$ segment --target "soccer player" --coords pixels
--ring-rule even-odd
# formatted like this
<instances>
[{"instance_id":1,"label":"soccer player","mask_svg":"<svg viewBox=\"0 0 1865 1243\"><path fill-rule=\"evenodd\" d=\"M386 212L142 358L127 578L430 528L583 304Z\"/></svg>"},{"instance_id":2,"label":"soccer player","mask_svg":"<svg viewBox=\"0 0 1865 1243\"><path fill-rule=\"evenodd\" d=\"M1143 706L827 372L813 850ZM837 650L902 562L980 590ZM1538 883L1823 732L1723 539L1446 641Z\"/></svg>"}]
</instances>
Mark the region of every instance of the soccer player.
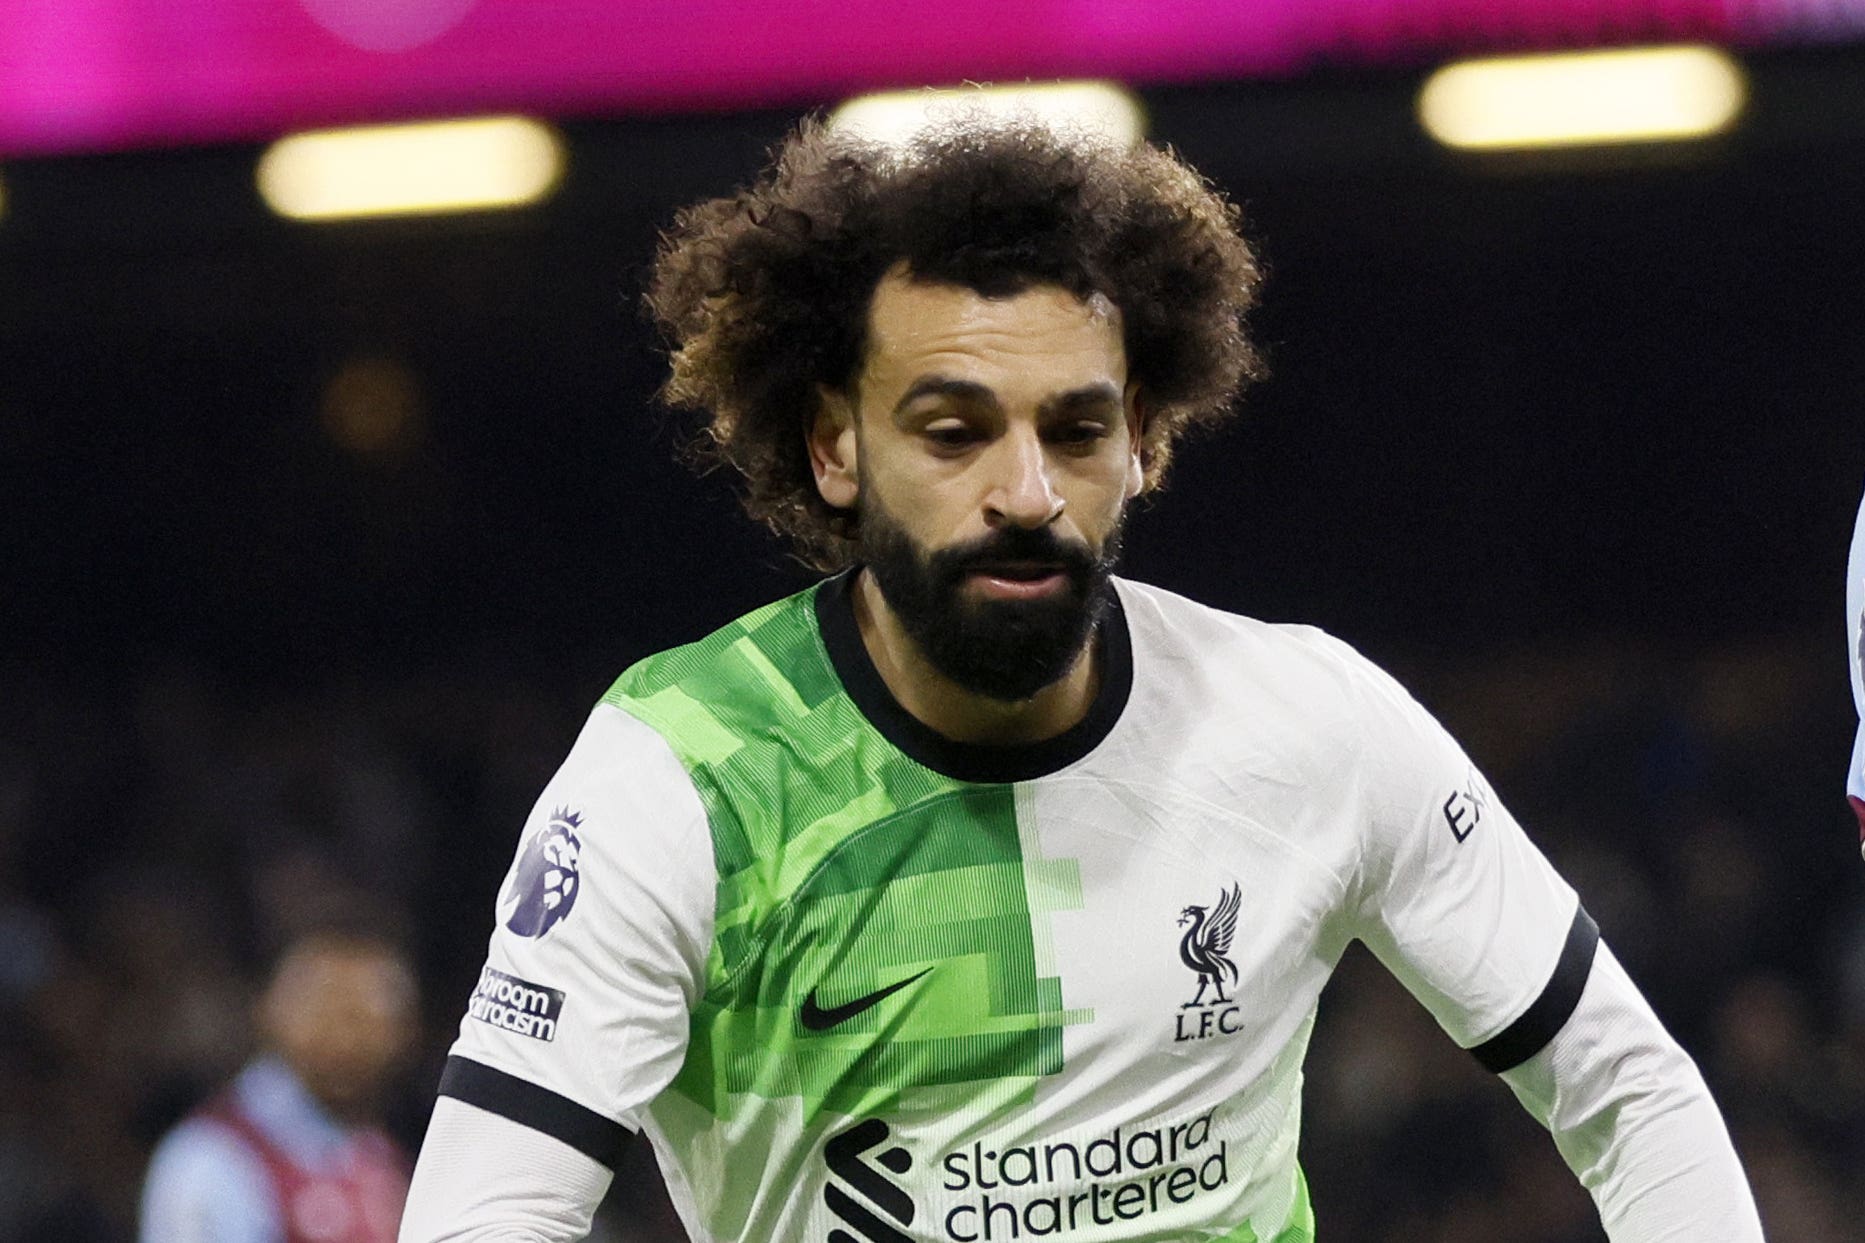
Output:
<instances>
[{"instance_id":1,"label":"soccer player","mask_svg":"<svg viewBox=\"0 0 1865 1243\"><path fill-rule=\"evenodd\" d=\"M1865 501L1862 501L1850 550L1846 593L1849 636L1849 659L1855 708L1861 719L1861 727L1855 739L1847 781L1847 796L1860 825L1861 853L1865 855Z\"/></svg>"},{"instance_id":2,"label":"soccer player","mask_svg":"<svg viewBox=\"0 0 1865 1243\"><path fill-rule=\"evenodd\" d=\"M395 1236L408 1183L408 1158L376 1123L381 1089L412 1043L417 1021L415 977L401 948L360 922L333 919L296 937L278 958L257 1010L264 1049L224 1090L165 1136L153 1155L142 1198L141 1239L146 1243L389 1243Z\"/></svg>"},{"instance_id":3,"label":"soccer player","mask_svg":"<svg viewBox=\"0 0 1865 1243\"><path fill-rule=\"evenodd\" d=\"M710 443L744 475L748 508L832 576L692 644L638 663L604 697L525 828L416 1172L403 1240L574 1239L583 1233L631 1134L651 1142L687 1231L699 1243L901 1243L908 1240L1312 1240L1315 1219L1297 1158L1302 1064L1320 992L1349 942L1359 938L1549 1129L1618 1243L1749 1243L1762 1237L1746 1182L1701 1076L1647 1007L1580 904L1444 730L1390 678L1325 633L1230 615L1113 574L1127 507L1161 479L1178 435L1225 412L1257 361L1241 326L1259 280L1234 209L1169 152L1063 139L1035 127L956 123L889 151L804 125L753 188L688 209L662 246L649 301L674 346L669 398L707 412Z\"/></svg>"}]
</instances>

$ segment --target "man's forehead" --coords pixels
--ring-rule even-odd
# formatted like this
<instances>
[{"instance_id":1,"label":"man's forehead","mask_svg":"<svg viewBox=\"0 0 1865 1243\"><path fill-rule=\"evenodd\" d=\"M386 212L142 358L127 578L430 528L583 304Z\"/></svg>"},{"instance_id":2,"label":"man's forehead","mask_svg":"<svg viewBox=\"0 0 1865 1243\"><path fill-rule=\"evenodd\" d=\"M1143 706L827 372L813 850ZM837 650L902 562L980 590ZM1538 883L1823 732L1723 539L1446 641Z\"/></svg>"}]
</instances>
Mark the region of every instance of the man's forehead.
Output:
<instances>
[{"instance_id":1,"label":"man's forehead","mask_svg":"<svg viewBox=\"0 0 1865 1243\"><path fill-rule=\"evenodd\" d=\"M1085 300L1056 284L1035 284L1007 297L988 297L962 284L916 278L898 266L882 277L869 304L865 374L912 370L933 359L951 360L969 357L981 362L1042 359L1061 365L1098 366L1125 374L1125 361L1119 310L1099 293Z\"/></svg>"}]
</instances>

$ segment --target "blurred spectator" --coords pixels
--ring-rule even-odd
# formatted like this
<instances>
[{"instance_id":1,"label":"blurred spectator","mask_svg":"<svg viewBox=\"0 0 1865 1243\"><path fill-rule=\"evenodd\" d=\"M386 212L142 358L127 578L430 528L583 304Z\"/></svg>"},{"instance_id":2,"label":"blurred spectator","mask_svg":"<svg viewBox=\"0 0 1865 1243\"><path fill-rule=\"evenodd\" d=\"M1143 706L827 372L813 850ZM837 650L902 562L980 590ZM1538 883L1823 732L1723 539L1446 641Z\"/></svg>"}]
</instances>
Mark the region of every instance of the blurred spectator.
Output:
<instances>
[{"instance_id":1,"label":"blurred spectator","mask_svg":"<svg viewBox=\"0 0 1865 1243\"><path fill-rule=\"evenodd\" d=\"M257 1014L263 1050L229 1085L162 1139L151 1162L142 1201L142 1238L148 1243L393 1243L407 1186L408 1158L380 1127L386 1087L417 1035L415 974L403 951L380 934L354 926L332 924L301 933L287 945L272 973Z\"/></svg>"}]
</instances>

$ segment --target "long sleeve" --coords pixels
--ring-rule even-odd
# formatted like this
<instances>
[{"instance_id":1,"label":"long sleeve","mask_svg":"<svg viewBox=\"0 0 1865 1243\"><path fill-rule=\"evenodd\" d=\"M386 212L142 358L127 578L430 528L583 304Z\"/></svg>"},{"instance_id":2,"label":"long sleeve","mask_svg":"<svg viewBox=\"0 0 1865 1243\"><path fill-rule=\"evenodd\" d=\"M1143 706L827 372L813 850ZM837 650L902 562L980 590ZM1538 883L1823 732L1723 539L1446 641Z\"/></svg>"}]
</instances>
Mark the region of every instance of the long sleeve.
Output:
<instances>
[{"instance_id":1,"label":"long sleeve","mask_svg":"<svg viewBox=\"0 0 1865 1243\"><path fill-rule=\"evenodd\" d=\"M626 1134L643 1126L639 1115L677 1074L685 1056L690 1010L700 994L710 940L717 878L704 810L682 766L659 736L630 716L607 706L598 708L529 819L502 894L486 961L440 1084L440 1093L555 1137L611 1168Z\"/></svg>"},{"instance_id":2,"label":"long sleeve","mask_svg":"<svg viewBox=\"0 0 1865 1243\"><path fill-rule=\"evenodd\" d=\"M584 1237L627 1137L643 1125L640 1114L676 1074L685 1055L689 1012L700 990L711 934L716 875L704 810L685 771L664 741L641 722L612 707L599 707L530 816L502 892L487 958L438 1088L440 1096L421 1150L402 1226L403 1241L510 1240L551 1243Z\"/></svg>"},{"instance_id":3,"label":"long sleeve","mask_svg":"<svg viewBox=\"0 0 1865 1243\"><path fill-rule=\"evenodd\" d=\"M415 1171L400 1230L399 1243L565 1243L584 1238L611 1180L611 1170L559 1139L444 1095L438 1099Z\"/></svg>"},{"instance_id":4,"label":"long sleeve","mask_svg":"<svg viewBox=\"0 0 1865 1243\"><path fill-rule=\"evenodd\" d=\"M1455 1039L1506 1080L1530 1112L1549 1128L1563 1157L1594 1198L1612 1243L1759 1243L1762 1236L1752 1197L1717 1108L1694 1064L1666 1031L1604 943L1576 897L1443 729L1394 682L1380 674L1366 681L1360 713L1373 742L1364 749L1369 831L1359 886L1362 938Z\"/></svg>"},{"instance_id":5,"label":"long sleeve","mask_svg":"<svg viewBox=\"0 0 1865 1243\"><path fill-rule=\"evenodd\" d=\"M1549 1129L1563 1158L1593 1197L1612 1243L1760 1243L1763 1237L1754 1202L1720 1114L1691 1058L1671 1038L1608 948L1602 943L1578 1005L1550 1044L1502 1076L1528 1110Z\"/></svg>"}]
</instances>

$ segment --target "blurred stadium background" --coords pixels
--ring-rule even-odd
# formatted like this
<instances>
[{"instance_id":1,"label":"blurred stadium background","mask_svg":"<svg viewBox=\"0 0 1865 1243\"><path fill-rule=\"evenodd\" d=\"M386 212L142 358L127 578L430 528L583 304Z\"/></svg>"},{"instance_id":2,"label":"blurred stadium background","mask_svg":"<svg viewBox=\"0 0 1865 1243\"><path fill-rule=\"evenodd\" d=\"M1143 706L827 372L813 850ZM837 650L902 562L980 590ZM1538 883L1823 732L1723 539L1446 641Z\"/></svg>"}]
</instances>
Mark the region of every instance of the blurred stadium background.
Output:
<instances>
[{"instance_id":1,"label":"blurred stadium background","mask_svg":"<svg viewBox=\"0 0 1865 1243\"><path fill-rule=\"evenodd\" d=\"M362 891L396 910L418 948L428 1026L392 1119L411 1148L473 977L520 819L612 675L808 580L734 511L730 480L689 475L673 459L683 426L652 403L661 363L635 306L656 233L680 204L742 183L795 118L867 89L983 79L1112 77L1135 93L1151 136L1174 145L1243 204L1272 274L1257 326L1274 371L1231 430L1194 443L1132 534L1129 572L1225 608L1327 626L1396 671L1447 721L1564 870L1720 1094L1777 1240L1865 1241L1865 900L1841 783L1852 726L1841 643L1844 551L1865 470L1865 8L1858 0L1190 0L1049 0L1023 5L525 3L521 0L7 0L0 22L0 1240L128 1240L149 1145L246 1055L252 975L265 948L326 897ZM1361 953L1326 995L1310 1070L1306 1161L1329 1243L1576 1243L1603 1238L1548 1141ZM1702 138L1499 152L1450 149L1420 127L1418 93L1434 68L1470 54L1679 43L1727 48L1743 89L1732 121ZM565 164L541 201L516 209L312 224L269 211L254 178L267 143L308 126L510 112L548 121ZM620 1174L600 1238L678 1240L647 1163Z\"/></svg>"}]
</instances>

